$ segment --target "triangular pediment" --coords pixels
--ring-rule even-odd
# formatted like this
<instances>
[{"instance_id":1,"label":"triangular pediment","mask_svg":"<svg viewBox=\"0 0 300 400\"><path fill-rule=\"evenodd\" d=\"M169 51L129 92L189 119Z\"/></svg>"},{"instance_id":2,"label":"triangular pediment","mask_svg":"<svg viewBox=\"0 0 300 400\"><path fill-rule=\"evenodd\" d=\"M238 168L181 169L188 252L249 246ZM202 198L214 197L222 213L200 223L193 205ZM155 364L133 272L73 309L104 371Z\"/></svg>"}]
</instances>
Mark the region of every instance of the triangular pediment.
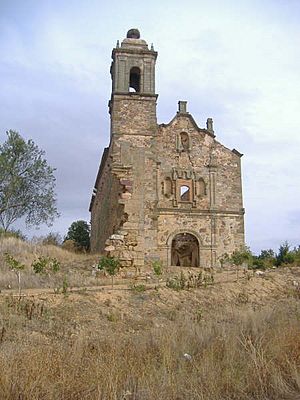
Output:
<instances>
[{"instance_id":1,"label":"triangular pediment","mask_svg":"<svg viewBox=\"0 0 300 400\"><path fill-rule=\"evenodd\" d=\"M182 119L188 120L188 121L195 130L204 134L206 134L212 137L213 138L215 138L215 134L211 131L207 129L203 128L200 128L197 124L195 120L191 114L187 112L186 113L178 112L176 114L170 122L166 124L163 123L158 126L162 127L166 127L170 126L174 124L178 121Z\"/></svg>"}]
</instances>

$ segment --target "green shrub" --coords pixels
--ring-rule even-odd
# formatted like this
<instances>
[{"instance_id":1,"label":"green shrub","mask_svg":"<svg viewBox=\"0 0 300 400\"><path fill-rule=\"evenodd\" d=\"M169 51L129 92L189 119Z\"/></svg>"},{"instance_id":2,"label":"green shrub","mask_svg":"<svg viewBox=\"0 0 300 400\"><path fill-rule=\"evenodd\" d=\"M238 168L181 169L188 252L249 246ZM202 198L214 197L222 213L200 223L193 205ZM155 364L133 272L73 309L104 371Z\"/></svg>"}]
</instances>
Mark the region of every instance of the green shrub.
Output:
<instances>
[{"instance_id":1,"label":"green shrub","mask_svg":"<svg viewBox=\"0 0 300 400\"><path fill-rule=\"evenodd\" d=\"M250 250L246 245L245 247L240 250L235 250L232 254L230 258L229 256L229 261L234 265L237 267L242 265L243 263L247 263L247 265L251 267L253 260L253 256Z\"/></svg>"},{"instance_id":2,"label":"green shrub","mask_svg":"<svg viewBox=\"0 0 300 400\"><path fill-rule=\"evenodd\" d=\"M143 284L134 284L130 287L131 291L132 291L136 293L140 293L145 292L146 288L147 287Z\"/></svg>"},{"instance_id":3,"label":"green shrub","mask_svg":"<svg viewBox=\"0 0 300 400\"><path fill-rule=\"evenodd\" d=\"M195 288L203 287L207 287L208 285L212 285L214 282L214 277L213 275L203 274L201 270L198 274L191 273L189 270L187 277L181 270L180 276L176 275L172 277L167 279L166 286L171 289L179 291L179 290Z\"/></svg>"},{"instance_id":4,"label":"green shrub","mask_svg":"<svg viewBox=\"0 0 300 400\"><path fill-rule=\"evenodd\" d=\"M157 261L153 261L152 266L154 274L158 277L160 277L162 275L163 271L163 267L160 261L156 260Z\"/></svg>"},{"instance_id":5,"label":"green shrub","mask_svg":"<svg viewBox=\"0 0 300 400\"><path fill-rule=\"evenodd\" d=\"M166 282L166 286L171 289L178 291L184 289L184 287L180 281L179 277L177 276L175 276L171 278L168 278Z\"/></svg>"},{"instance_id":6,"label":"green shrub","mask_svg":"<svg viewBox=\"0 0 300 400\"><path fill-rule=\"evenodd\" d=\"M294 263L296 258L294 252L290 251L290 246L286 240L284 243L280 245L278 253L276 256L275 266L280 266L283 264L290 264Z\"/></svg>"},{"instance_id":7,"label":"green shrub","mask_svg":"<svg viewBox=\"0 0 300 400\"><path fill-rule=\"evenodd\" d=\"M33 261L31 265L35 273L45 273L58 272L60 268L60 264L56 258L52 258L48 257L40 256L37 260Z\"/></svg>"},{"instance_id":8,"label":"green shrub","mask_svg":"<svg viewBox=\"0 0 300 400\"><path fill-rule=\"evenodd\" d=\"M166 285L167 287L177 291L182 290L186 288L186 281L187 279L182 271L181 270L180 276L176 275L172 277L167 279Z\"/></svg>"},{"instance_id":9,"label":"green shrub","mask_svg":"<svg viewBox=\"0 0 300 400\"><path fill-rule=\"evenodd\" d=\"M266 264L266 260L262 259L258 256L253 256L253 263L250 267L250 269L257 270L255 269L264 270L267 268Z\"/></svg>"}]
</instances>

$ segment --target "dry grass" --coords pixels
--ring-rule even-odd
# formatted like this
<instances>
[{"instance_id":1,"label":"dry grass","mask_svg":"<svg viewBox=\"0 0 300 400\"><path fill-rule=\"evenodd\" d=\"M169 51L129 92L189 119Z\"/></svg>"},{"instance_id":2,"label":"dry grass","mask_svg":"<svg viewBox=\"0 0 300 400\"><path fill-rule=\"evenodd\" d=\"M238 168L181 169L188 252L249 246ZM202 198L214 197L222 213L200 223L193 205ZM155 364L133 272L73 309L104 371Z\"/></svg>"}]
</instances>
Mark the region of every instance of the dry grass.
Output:
<instances>
[{"instance_id":1,"label":"dry grass","mask_svg":"<svg viewBox=\"0 0 300 400\"><path fill-rule=\"evenodd\" d=\"M84 254L76 254L63 249L57 246L52 245L48 245L36 244L29 242L13 237L8 237L6 238L0 238L0 254L7 252L18 258L18 260L25 264L29 266L33 260L39 256L51 257L55 257L61 262L66 262L73 261L84 258Z\"/></svg>"},{"instance_id":2,"label":"dry grass","mask_svg":"<svg viewBox=\"0 0 300 400\"><path fill-rule=\"evenodd\" d=\"M0 295L0 400L192 400L254 400L300 399L300 314L298 286L293 285L293 281L300 282L300 268L269 271L264 278L245 275L235 283L235 272L221 272L215 275L215 284L197 289L175 291L164 286L140 291L122 287L92 292L86 291L64 295L44 294L23 297ZM66 274L69 283L73 277L75 283L85 286L89 283L98 284L97 279L91 276L91 266L98 257L73 254L55 247L32 245L10 238L0 242L0 253L7 251L26 264L28 268L23 275L23 284L30 288L55 284L51 277L37 277L30 269L31 261L40 255L55 257L63 264L60 279ZM6 274L11 273L1 265L0 286L4 282ZM140 280L137 285L146 282Z\"/></svg>"},{"instance_id":3,"label":"dry grass","mask_svg":"<svg viewBox=\"0 0 300 400\"><path fill-rule=\"evenodd\" d=\"M96 285L98 283L92 275L92 266L99 257L96 255L89 255L71 252L54 245L44 245L31 243L12 237L0 238L0 265L1 269L0 280L0 290L8 288L17 289L17 282L15 274L11 271L4 261L3 253L9 253L26 266L25 270L22 273L22 289L35 288L54 288L61 287L66 276L67 277L68 285L72 287ZM61 265L60 271L56 274L48 276L34 274L30 264L40 256L47 257L56 258Z\"/></svg>"},{"instance_id":4,"label":"dry grass","mask_svg":"<svg viewBox=\"0 0 300 400\"><path fill-rule=\"evenodd\" d=\"M300 391L300 341L299 304L294 302L286 302L273 309L268 308L258 312L250 311L223 316L221 324L216 318L205 324L200 324L184 318L169 324L163 329L154 329L145 333L124 337L112 332L109 337L87 336L82 333L73 338L51 338L51 329L48 333L46 341L39 336L8 338L1 345L0 367L2 372L0 378L0 387L1 399L19 400L50 399L108 399L115 400L124 399L221 399L298 399ZM191 361L185 359L184 352L193 356Z\"/></svg>"},{"instance_id":5,"label":"dry grass","mask_svg":"<svg viewBox=\"0 0 300 400\"><path fill-rule=\"evenodd\" d=\"M224 305L224 309L207 315L205 319L195 320L193 312L180 312L175 304L168 309L174 312L172 318L161 317L160 326L152 326L150 317L139 313L144 308L137 303L152 301L157 294L153 292L145 297L132 293L127 295L132 307L132 315L122 317L114 310L116 318L107 318L112 311L106 302L99 297L90 297L86 294L76 298L60 297L48 299L29 299L7 298L1 304L2 326L0 330L0 386L1 400L76 399L138 400L251 399L300 399L300 301L293 298L282 299L274 306L265 306L255 312L249 305L234 308ZM185 353L191 354L191 360L184 358ZM137 314L139 314L139 328L137 328Z\"/></svg>"}]
</instances>

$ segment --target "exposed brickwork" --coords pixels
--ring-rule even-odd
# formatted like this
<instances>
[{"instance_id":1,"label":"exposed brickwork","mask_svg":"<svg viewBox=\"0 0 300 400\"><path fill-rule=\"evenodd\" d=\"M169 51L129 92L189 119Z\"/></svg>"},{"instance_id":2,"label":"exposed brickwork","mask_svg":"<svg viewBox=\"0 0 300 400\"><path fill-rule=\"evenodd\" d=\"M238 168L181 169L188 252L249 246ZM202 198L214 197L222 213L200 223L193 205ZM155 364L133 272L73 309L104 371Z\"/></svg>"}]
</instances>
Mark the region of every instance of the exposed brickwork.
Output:
<instances>
[{"instance_id":1,"label":"exposed brickwork","mask_svg":"<svg viewBox=\"0 0 300 400\"><path fill-rule=\"evenodd\" d=\"M229 150L215 139L212 120L208 118L207 129L200 129L187 111L185 102L180 102L179 111L169 124L156 125L156 96L154 90L154 66L157 53L145 48L145 41L127 38L123 42L121 48L114 49L112 71L113 91L110 103L111 125L111 144L101 165L95 186L97 190L90 207L92 218L92 250L105 251L110 255L119 257L124 266L134 265L139 267L158 258L166 265L177 263L184 266L189 264L207 267L219 265L219 259L225 252L230 253L244 245L244 213L242 199L241 171L240 154L235 150ZM129 93L131 67L139 67L141 87L147 85L147 92Z\"/></svg>"}]
</instances>

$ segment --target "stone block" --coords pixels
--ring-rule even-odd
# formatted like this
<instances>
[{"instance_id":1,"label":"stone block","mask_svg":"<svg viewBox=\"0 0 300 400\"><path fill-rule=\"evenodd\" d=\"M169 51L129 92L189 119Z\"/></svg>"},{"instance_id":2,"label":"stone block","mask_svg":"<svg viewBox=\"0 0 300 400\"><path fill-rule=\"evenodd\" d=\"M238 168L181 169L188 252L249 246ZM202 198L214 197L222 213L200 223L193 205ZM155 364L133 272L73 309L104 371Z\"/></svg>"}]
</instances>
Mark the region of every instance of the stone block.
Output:
<instances>
[{"instance_id":1,"label":"stone block","mask_svg":"<svg viewBox=\"0 0 300 400\"><path fill-rule=\"evenodd\" d=\"M117 240L122 241L124 240L124 236L122 235L114 234L110 236L110 239L113 240Z\"/></svg>"}]
</instances>

